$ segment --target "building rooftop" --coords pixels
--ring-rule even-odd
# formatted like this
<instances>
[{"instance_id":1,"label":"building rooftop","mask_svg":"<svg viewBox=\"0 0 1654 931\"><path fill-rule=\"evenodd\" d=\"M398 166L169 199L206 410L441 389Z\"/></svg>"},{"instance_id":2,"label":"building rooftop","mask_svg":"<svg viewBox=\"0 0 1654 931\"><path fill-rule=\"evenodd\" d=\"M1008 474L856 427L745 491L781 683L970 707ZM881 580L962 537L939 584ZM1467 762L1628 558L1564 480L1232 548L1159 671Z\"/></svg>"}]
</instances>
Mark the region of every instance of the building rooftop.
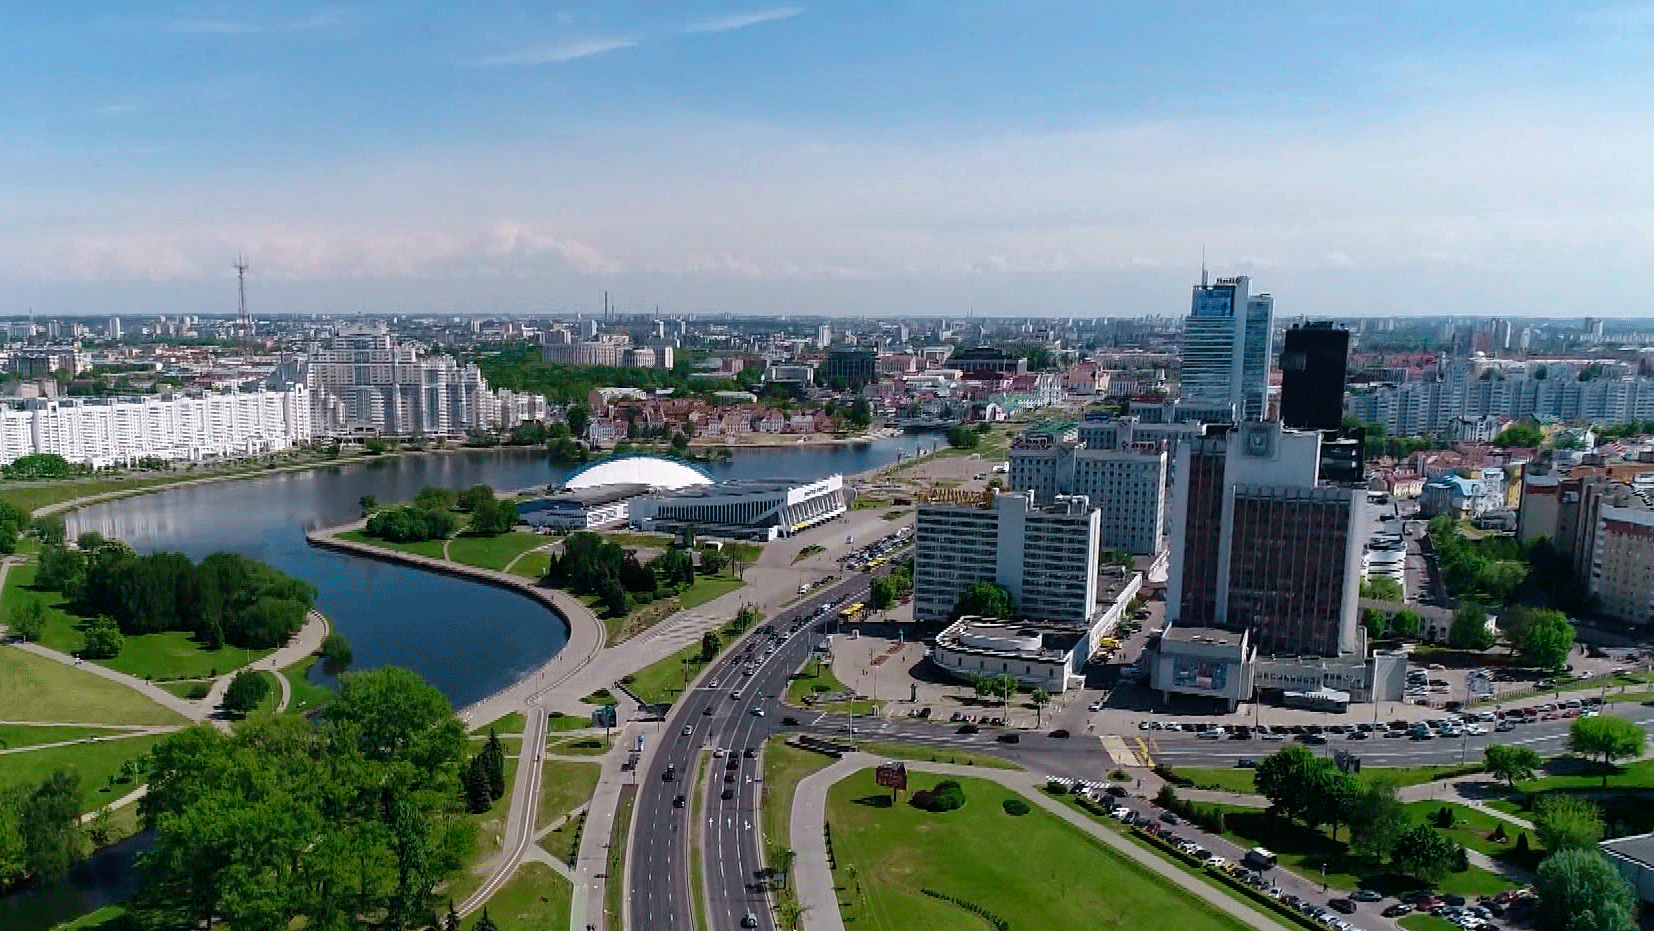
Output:
<instances>
[{"instance_id":1,"label":"building rooftop","mask_svg":"<svg viewBox=\"0 0 1654 931\"><path fill-rule=\"evenodd\" d=\"M672 496L676 498L714 497L725 498L768 495L811 484L818 480L753 479L733 480L685 487L674 490Z\"/></svg>"},{"instance_id":2,"label":"building rooftop","mask_svg":"<svg viewBox=\"0 0 1654 931\"><path fill-rule=\"evenodd\" d=\"M1606 840L1600 843L1604 850L1650 867L1654 869L1654 833L1649 833Z\"/></svg>"},{"instance_id":3,"label":"building rooftop","mask_svg":"<svg viewBox=\"0 0 1654 931\"><path fill-rule=\"evenodd\" d=\"M1163 632L1162 639L1167 643L1205 643L1222 646L1239 646L1244 638L1244 633L1219 628L1203 627L1183 627L1171 625Z\"/></svg>"},{"instance_id":4,"label":"building rooftop","mask_svg":"<svg viewBox=\"0 0 1654 931\"><path fill-rule=\"evenodd\" d=\"M663 457L644 455L631 455L604 459L580 469L564 480L563 487L570 489L586 489L601 486L626 485L642 485L654 488L677 489L697 485L710 485L715 480L703 470L685 461Z\"/></svg>"},{"instance_id":5,"label":"building rooftop","mask_svg":"<svg viewBox=\"0 0 1654 931\"><path fill-rule=\"evenodd\" d=\"M518 509L526 513L538 510L557 509L577 509L594 507L638 496L648 491L652 486L634 483L594 486L587 488L564 488L552 493L551 495L520 503Z\"/></svg>"}]
</instances>

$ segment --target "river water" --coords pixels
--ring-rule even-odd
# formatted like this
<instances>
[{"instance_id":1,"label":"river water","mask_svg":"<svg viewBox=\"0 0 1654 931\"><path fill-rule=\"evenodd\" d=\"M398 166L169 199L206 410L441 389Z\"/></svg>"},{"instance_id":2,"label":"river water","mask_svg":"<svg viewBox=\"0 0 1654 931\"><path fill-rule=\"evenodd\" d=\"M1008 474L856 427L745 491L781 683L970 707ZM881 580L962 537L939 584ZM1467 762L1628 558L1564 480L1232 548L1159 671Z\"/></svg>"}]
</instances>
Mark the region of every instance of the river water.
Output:
<instances>
[{"instance_id":1,"label":"river water","mask_svg":"<svg viewBox=\"0 0 1654 931\"><path fill-rule=\"evenodd\" d=\"M563 622L538 603L508 590L308 546L305 531L357 519L361 495L373 495L380 502L406 501L427 485L462 489L483 482L503 491L559 482L572 470L549 463L542 453L525 450L480 450L382 459L313 470L179 488L87 507L66 516L70 536L91 530L125 541L140 551L180 551L197 560L215 551L233 551L258 559L317 587L317 606L352 643L355 670L397 665L418 672L460 707L491 694L547 660L566 644ZM0 898L0 930L44 931L55 924L129 897L137 890L132 859L148 840L141 836L110 848L78 867L65 882ZM732 461L705 466L718 479L790 478L813 479L836 473L851 474L883 466L936 441L931 437L894 437L857 445L737 451Z\"/></svg>"}]
</instances>

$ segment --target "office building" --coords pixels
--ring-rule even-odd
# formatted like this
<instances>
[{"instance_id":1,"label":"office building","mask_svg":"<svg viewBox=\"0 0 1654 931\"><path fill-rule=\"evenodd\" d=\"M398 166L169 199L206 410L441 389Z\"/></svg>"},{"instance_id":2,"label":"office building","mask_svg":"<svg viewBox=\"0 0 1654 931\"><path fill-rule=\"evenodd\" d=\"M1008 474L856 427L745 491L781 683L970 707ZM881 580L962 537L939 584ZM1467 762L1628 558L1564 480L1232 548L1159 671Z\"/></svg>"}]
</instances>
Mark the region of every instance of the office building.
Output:
<instances>
[{"instance_id":1,"label":"office building","mask_svg":"<svg viewBox=\"0 0 1654 931\"><path fill-rule=\"evenodd\" d=\"M1336 430L1341 427L1344 414L1343 405L1349 346L1349 332L1328 322L1313 322L1286 330L1280 365L1282 374L1280 408L1280 421L1285 426L1297 429Z\"/></svg>"},{"instance_id":2,"label":"office building","mask_svg":"<svg viewBox=\"0 0 1654 931\"><path fill-rule=\"evenodd\" d=\"M1261 419L1268 410L1268 373L1273 355L1273 299L1269 294L1250 295L1247 276L1220 278L1212 285L1204 279L1194 288L1190 316L1185 320L1181 374L1181 404L1217 414L1231 408L1234 413L1225 419ZM1198 419L1216 419L1208 415Z\"/></svg>"},{"instance_id":3,"label":"office building","mask_svg":"<svg viewBox=\"0 0 1654 931\"><path fill-rule=\"evenodd\" d=\"M1013 438L1008 474L1012 490L1033 492L1036 502L1048 503L1063 495L1084 495L1101 513L1101 546L1135 555L1151 555L1160 551L1165 528L1165 497L1169 443L1166 434L1143 428L1135 418L1116 418L1093 411L1079 424L1059 420L1038 425Z\"/></svg>"},{"instance_id":4,"label":"office building","mask_svg":"<svg viewBox=\"0 0 1654 931\"><path fill-rule=\"evenodd\" d=\"M245 456L284 450L309 442L313 436L309 393L302 384L284 390L97 398L35 399L0 409L0 465L33 454L56 454L74 463L100 467L129 465L146 457L178 462Z\"/></svg>"},{"instance_id":5,"label":"office building","mask_svg":"<svg viewBox=\"0 0 1654 931\"><path fill-rule=\"evenodd\" d=\"M841 347L830 350L825 361L817 371L817 380L824 386L843 385L847 390L856 391L877 379L877 352L873 349Z\"/></svg>"},{"instance_id":6,"label":"office building","mask_svg":"<svg viewBox=\"0 0 1654 931\"><path fill-rule=\"evenodd\" d=\"M1098 579L1100 515L1083 497L1059 497L1048 507L1037 506L1032 493L983 494L936 492L919 504L915 531L914 618L919 621L952 620L955 604L970 584L983 579L994 580L1010 591L1018 617L1089 626L1100 612Z\"/></svg>"},{"instance_id":7,"label":"office building","mask_svg":"<svg viewBox=\"0 0 1654 931\"><path fill-rule=\"evenodd\" d=\"M949 356L945 364L947 368L957 369L966 379L975 379L1023 375L1027 374L1027 360L993 347L976 347L958 351Z\"/></svg>"},{"instance_id":8,"label":"office building","mask_svg":"<svg viewBox=\"0 0 1654 931\"><path fill-rule=\"evenodd\" d=\"M1647 502L1646 497L1632 501L1631 496L1623 496L1624 505L1602 507L1596 529L1588 588L1601 614L1630 623L1644 625L1654 620L1654 511Z\"/></svg>"},{"instance_id":9,"label":"office building","mask_svg":"<svg viewBox=\"0 0 1654 931\"><path fill-rule=\"evenodd\" d=\"M111 317L108 322L106 328L106 335L109 340L120 340L122 337L122 329L121 322L119 317Z\"/></svg>"}]
</instances>

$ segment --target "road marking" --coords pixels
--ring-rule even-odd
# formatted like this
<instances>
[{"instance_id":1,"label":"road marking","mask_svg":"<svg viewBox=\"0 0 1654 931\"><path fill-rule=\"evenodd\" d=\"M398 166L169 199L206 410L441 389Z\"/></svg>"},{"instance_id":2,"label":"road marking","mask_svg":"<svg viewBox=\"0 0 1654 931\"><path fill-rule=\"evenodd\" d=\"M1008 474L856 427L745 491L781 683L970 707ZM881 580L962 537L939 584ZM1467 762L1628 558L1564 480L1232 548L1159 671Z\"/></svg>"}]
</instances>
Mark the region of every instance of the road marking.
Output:
<instances>
[{"instance_id":1,"label":"road marking","mask_svg":"<svg viewBox=\"0 0 1654 931\"><path fill-rule=\"evenodd\" d=\"M1103 735L1099 740L1105 751L1116 766L1138 766L1142 765L1135 752L1131 750L1122 738L1116 735Z\"/></svg>"}]
</instances>

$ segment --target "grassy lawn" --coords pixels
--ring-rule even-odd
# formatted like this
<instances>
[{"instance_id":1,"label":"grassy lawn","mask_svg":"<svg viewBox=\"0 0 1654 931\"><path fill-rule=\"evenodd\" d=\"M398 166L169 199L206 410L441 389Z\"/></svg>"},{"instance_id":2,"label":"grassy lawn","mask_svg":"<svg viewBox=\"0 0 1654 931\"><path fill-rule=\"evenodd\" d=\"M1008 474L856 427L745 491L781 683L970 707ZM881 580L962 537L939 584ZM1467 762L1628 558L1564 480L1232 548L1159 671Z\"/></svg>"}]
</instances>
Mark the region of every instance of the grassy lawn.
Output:
<instances>
[{"instance_id":1,"label":"grassy lawn","mask_svg":"<svg viewBox=\"0 0 1654 931\"><path fill-rule=\"evenodd\" d=\"M21 785L33 787L56 769L65 768L75 771L80 775L81 807L82 812L95 810L134 788L131 782L110 787L109 781L125 762L147 752L163 736L138 736L119 740L44 749L0 756L0 791Z\"/></svg>"},{"instance_id":2,"label":"grassy lawn","mask_svg":"<svg viewBox=\"0 0 1654 931\"><path fill-rule=\"evenodd\" d=\"M1565 756L1546 765L1547 776L1518 785L1520 790L1529 793L1539 793L1553 790L1582 789L1599 789L1603 787L1603 769L1599 763ZM1607 771L1606 787L1624 789L1654 789L1654 760L1644 760L1614 767Z\"/></svg>"},{"instance_id":3,"label":"grassy lawn","mask_svg":"<svg viewBox=\"0 0 1654 931\"><path fill-rule=\"evenodd\" d=\"M790 680L785 698L787 704L820 711L839 712L850 712L858 715L875 714L880 704L870 700L858 700L825 704L806 704L804 697L813 693L841 693L854 691L837 679L829 663L809 661Z\"/></svg>"},{"instance_id":4,"label":"grassy lawn","mask_svg":"<svg viewBox=\"0 0 1654 931\"><path fill-rule=\"evenodd\" d=\"M565 731L589 729L591 725L590 713L572 715L554 711L548 714L548 731Z\"/></svg>"},{"instance_id":5,"label":"grassy lawn","mask_svg":"<svg viewBox=\"0 0 1654 931\"><path fill-rule=\"evenodd\" d=\"M986 768L1013 770L1023 770L1021 765L991 755L966 751L882 742L858 742L859 748L865 752L896 760L910 760L980 766Z\"/></svg>"},{"instance_id":6,"label":"grassy lawn","mask_svg":"<svg viewBox=\"0 0 1654 931\"><path fill-rule=\"evenodd\" d=\"M601 769L599 764L562 761L548 761L543 763L543 778L540 802L536 825L542 828L564 815L589 802L599 778Z\"/></svg>"},{"instance_id":7,"label":"grassy lawn","mask_svg":"<svg viewBox=\"0 0 1654 931\"><path fill-rule=\"evenodd\" d=\"M52 931L117 931L124 931L128 928L125 909L119 905L109 905L70 921L56 925Z\"/></svg>"},{"instance_id":8,"label":"grassy lawn","mask_svg":"<svg viewBox=\"0 0 1654 931\"><path fill-rule=\"evenodd\" d=\"M542 862L523 862L511 877L485 904L490 918L501 928L531 928L537 931L561 931L568 928L572 894L570 883Z\"/></svg>"},{"instance_id":9,"label":"grassy lawn","mask_svg":"<svg viewBox=\"0 0 1654 931\"><path fill-rule=\"evenodd\" d=\"M520 554L550 542L550 537L532 533L512 532L493 537L470 536L462 534L451 541L448 551L452 561L493 570L501 570Z\"/></svg>"},{"instance_id":10,"label":"grassy lawn","mask_svg":"<svg viewBox=\"0 0 1654 931\"><path fill-rule=\"evenodd\" d=\"M617 531L609 532L605 531L599 533L605 542L613 542L622 547L629 548L646 548L665 549L672 546L675 537L670 535Z\"/></svg>"},{"instance_id":11,"label":"grassy lawn","mask_svg":"<svg viewBox=\"0 0 1654 931\"><path fill-rule=\"evenodd\" d=\"M341 539L438 560L443 560L443 541L439 540L399 543L372 537L360 531L346 531L336 535Z\"/></svg>"},{"instance_id":12,"label":"grassy lawn","mask_svg":"<svg viewBox=\"0 0 1654 931\"><path fill-rule=\"evenodd\" d=\"M626 845L636 798L636 785L628 784L622 786L615 817L612 826L606 868L607 876L620 877L624 875L624 863L627 852ZM605 912L607 916L604 931L620 931L623 927L624 899L627 888L626 882L612 881L605 884Z\"/></svg>"},{"instance_id":13,"label":"grassy lawn","mask_svg":"<svg viewBox=\"0 0 1654 931\"><path fill-rule=\"evenodd\" d=\"M719 597L742 588L745 584L743 580L725 576L697 576L693 586L679 595L678 600L684 609L693 609Z\"/></svg>"},{"instance_id":14,"label":"grassy lawn","mask_svg":"<svg viewBox=\"0 0 1654 931\"><path fill-rule=\"evenodd\" d=\"M15 749L81 739L92 736L107 736L118 732L102 729L73 727L0 725L0 749Z\"/></svg>"},{"instance_id":15,"label":"grassy lawn","mask_svg":"<svg viewBox=\"0 0 1654 931\"><path fill-rule=\"evenodd\" d=\"M268 689L258 705L254 710L255 713L274 713L280 701L280 686L276 679L276 674L266 670L255 671L255 674L265 679L268 685Z\"/></svg>"},{"instance_id":16,"label":"grassy lawn","mask_svg":"<svg viewBox=\"0 0 1654 931\"><path fill-rule=\"evenodd\" d=\"M200 700L204 695L198 696L194 694L199 690L210 689L212 679L187 679L153 683L158 687L180 698L188 700Z\"/></svg>"},{"instance_id":17,"label":"grassy lawn","mask_svg":"<svg viewBox=\"0 0 1654 931\"><path fill-rule=\"evenodd\" d=\"M1410 931L1460 931L1459 926L1447 920L1433 915L1423 914L1412 914L1398 919L1397 923Z\"/></svg>"},{"instance_id":18,"label":"grassy lawn","mask_svg":"<svg viewBox=\"0 0 1654 931\"><path fill-rule=\"evenodd\" d=\"M1176 928L1180 931L1233 931L1249 927L1203 902L1191 899L1164 879L1038 807L1020 818L1005 814L1000 803L1019 795L987 781L962 778L966 807L946 814L930 814L904 802L891 806L888 791L874 786L871 771L863 771L835 785L829 792L828 817L838 869L834 877L845 893L840 909L848 929L978 928L987 926L960 906L920 893L925 888L966 900L1026 928L1144 929ZM938 779L925 774L916 785L926 787ZM850 879L847 867L856 866L858 878Z\"/></svg>"},{"instance_id":19,"label":"grassy lawn","mask_svg":"<svg viewBox=\"0 0 1654 931\"><path fill-rule=\"evenodd\" d=\"M19 649L0 647L0 706L9 720L106 724L184 724L186 719L125 686Z\"/></svg>"},{"instance_id":20,"label":"grassy lawn","mask_svg":"<svg viewBox=\"0 0 1654 931\"><path fill-rule=\"evenodd\" d=\"M549 569L553 554L549 552L531 552L523 555L515 564L510 567L510 574L524 578L530 581L537 581L544 577Z\"/></svg>"},{"instance_id":21,"label":"grassy lawn","mask_svg":"<svg viewBox=\"0 0 1654 931\"><path fill-rule=\"evenodd\" d=\"M1452 828L1437 829L1464 847L1494 857L1514 857L1517 834L1528 833L1531 854L1527 862L1517 864L1529 869L1535 868L1543 852L1536 834L1465 805L1432 801L1419 801L1405 805L1406 810L1418 821L1436 825L1435 816L1444 807L1452 811L1455 819ZM1502 843L1489 839L1495 830L1502 826L1508 839Z\"/></svg>"},{"instance_id":22,"label":"grassy lawn","mask_svg":"<svg viewBox=\"0 0 1654 931\"><path fill-rule=\"evenodd\" d=\"M512 712L492 722L486 722L473 729L470 733L486 735L491 726L499 735L514 734L521 734L526 726L526 720L521 712Z\"/></svg>"},{"instance_id":23,"label":"grassy lawn","mask_svg":"<svg viewBox=\"0 0 1654 931\"><path fill-rule=\"evenodd\" d=\"M685 682L685 669L687 664L689 680L693 680L704 665L701 661L701 645L697 640L674 654L636 672L625 683L642 700L651 704L670 704L681 692ZM723 649L727 649L742 633L732 621L723 626L718 632Z\"/></svg>"},{"instance_id":24,"label":"grassy lawn","mask_svg":"<svg viewBox=\"0 0 1654 931\"><path fill-rule=\"evenodd\" d=\"M209 677L232 670L270 654L271 650L247 651L228 646L213 650L204 649L191 635L183 632L170 631L126 637L119 655L112 659L95 661L106 667L141 678L156 680ZM70 612L67 600L58 592L33 588L37 570L36 566L13 566L7 574L3 603L8 606L21 597L31 597L40 601L45 609L46 622L40 641L42 645L64 653L75 654L85 645L82 627L86 620Z\"/></svg>"},{"instance_id":25,"label":"grassy lawn","mask_svg":"<svg viewBox=\"0 0 1654 931\"><path fill-rule=\"evenodd\" d=\"M604 756L614 747L613 741L607 741L600 735L591 736L568 738L551 742L547 746L546 750L549 754L579 756Z\"/></svg>"},{"instance_id":26,"label":"grassy lawn","mask_svg":"<svg viewBox=\"0 0 1654 931\"><path fill-rule=\"evenodd\" d=\"M1326 865L1325 881L1333 888L1343 890L1369 888L1391 895L1426 885L1408 876L1396 874L1382 865L1350 855L1343 840L1334 842L1326 830L1315 830L1267 815L1260 809L1223 805L1228 837L1243 847L1264 846L1277 854L1279 864L1307 878L1320 880L1322 865ZM1455 893L1471 898L1497 893L1513 885L1501 877L1473 867L1465 873L1451 873L1433 887L1442 892Z\"/></svg>"},{"instance_id":27,"label":"grassy lawn","mask_svg":"<svg viewBox=\"0 0 1654 931\"><path fill-rule=\"evenodd\" d=\"M1363 767L1360 778L1370 781L1388 781L1399 788L1481 771L1481 764L1462 766L1374 767ZM1196 788L1247 794L1255 794L1254 770L1238 768L1179 768L1177 774L1193 780Z\"/></svg>"},{"instance_id":28,"label":"grassy lawn","mask_svg":"<svg viewBox=\"0 0 1654 931\"><path fill-rule=\"evenodd\" d=\"M689 879L692 892L692 913L697 931L707 931L707 919L706 892L703 869L703 828L702 816L705 803L706 792L704 788L711 757L705 750L699 754L696 779L689 788L691 808L688 820L690 827L689 848L690 852Z\"/></svg>"},{"instance_id":29,"label":"grassy lawn","mask_svg":"<svg viewBox=\"0 0 1654 931\"><path fill-rule=\"evenodd\" d=\"M311 682L308 678L311 668L323 658L319 656L310 656L283 670L282 674L288 679L292 690L292 696L288 711L298 713L311 713L323 709L338 697L331 688Z\"/></svg>"},{"instance_id":30,"label":"grassy lawn","mask_svg":"<svg viewBox=\"0 0 1654 931\"><path fill-rule=\"evenodd\" d=\"M803 778L831 764L834 760L829 756L788 746L778 740L771 740L763 751L765 780L763 793L762 814L763 833L767 843L791 846L789 839L789 821L793 798L798 784Z\"/></svg>"}]
</instances>

